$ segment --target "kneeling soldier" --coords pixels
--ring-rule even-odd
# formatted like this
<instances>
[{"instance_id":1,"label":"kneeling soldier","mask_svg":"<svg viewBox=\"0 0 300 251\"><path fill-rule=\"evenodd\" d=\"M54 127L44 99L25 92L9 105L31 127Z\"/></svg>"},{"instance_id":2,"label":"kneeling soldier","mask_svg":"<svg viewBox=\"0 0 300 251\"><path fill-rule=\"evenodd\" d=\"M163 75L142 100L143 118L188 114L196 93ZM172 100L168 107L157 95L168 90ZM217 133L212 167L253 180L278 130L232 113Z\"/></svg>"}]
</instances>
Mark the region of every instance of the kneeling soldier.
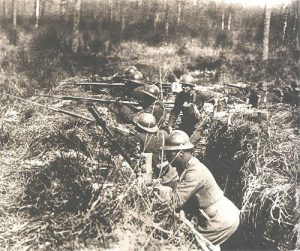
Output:
<instances>
[{"instance_id":1,"label":"kneeling soldier","mask_svg":"<svg viewBox=\"0 0 300 251\"><path fill-rule=\"evenodd\" d=\"M239 224L239 210L229 199L224 196L222 191L217 184L213 176L207 167L202 164L197 158L193 157L191 152L194 146L190 141L188 135L184 132L179 130L175 130L168 135L163 148L166 152L167 159L172 166L176 167L179 177L179 181L175 189L172 190L170 204L176 211L182 210L188 213L196 214L200 220L198 222L197 230L207 239L215 245L219 245L228 239L236 230Z\"/></svg>"}]
</instances>

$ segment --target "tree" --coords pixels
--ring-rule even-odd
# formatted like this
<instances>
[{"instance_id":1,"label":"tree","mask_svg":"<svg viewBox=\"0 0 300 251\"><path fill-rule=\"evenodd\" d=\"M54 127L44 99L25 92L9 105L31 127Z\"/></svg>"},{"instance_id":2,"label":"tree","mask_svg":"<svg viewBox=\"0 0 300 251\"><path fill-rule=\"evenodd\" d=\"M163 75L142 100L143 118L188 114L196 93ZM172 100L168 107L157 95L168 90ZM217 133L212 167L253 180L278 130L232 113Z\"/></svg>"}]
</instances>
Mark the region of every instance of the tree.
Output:
<instances>
[{"instance_id":1,"label":"tree","mask_svg":"<svg viewBox=\"0 0 300 251\"><path fill-rule=\"evenodd\" d=\"M299 0L298 0L297 5L297 17L296 22L298 23L294 26L297 27L298 27L297 30L297 44L298 56L299 54L300 55L300 4ZM298 65L300 66L300 56L299 56L298 61Z\"/></svg>"},{"instance_id":2,"label":"tree","mask_svg":"<svg viewBox=\"0 0 300 251\"><path fill-rule=\"evenodd\" d=\"M228 23L227 28L229 32L231 29L231 22L232 14L230 11L228 18Z\"/></svg>"},{"instance_id":3,"label":"tree","mask_svg":"<svg viewBox=\"0 0 300 251\"><path fill-rule=\"evenodd\" d=\"M7 15L7 4L6 0L2 0L2 14L3 12L2 17L4 19L6 19Z\"/></svg>"},{"instance_id":4,"label":"tree","mask_svg":"<svg viewBox=\"0 0 300 251\"><path fill-rule=\"evenodd\" d=\"M12 10L13 14L12 12L13 25L13 29L16 29L17 27L17 10L18 6L17 4L17 0L12 0Z\"/></svg>"},{"instance_id":5,"label":"tree","mask_svg":"<svg viewBox=\"0 0 300 251\"><path fill-rule=\"evenodd\" d=\"M124 34L126 26L126 7L125 3L123 3L121 9L121 14L120 12L121 18L121 34L123 40L124 38Z\"/></svg>"},{"instance_id":6,"label":"tree","mask_svg":"<svg viewBox=\"0 0 300 251\"><path fill-rule=\"evenodd\" d=\"M180 24L182 12L182 5L183 5L181 0L177 0L177 26Z\"/></svg>"},{"instance_id":7,"label":"tree","mask_svg":"<svg viewBox=\"0 0 300 251\"><path fill-rule=\"evenodd\" d=\"M263 43L263 61L268 60L269 48L269 40L270 28L271 10L266 1L265 8L264 25Z\"/></svg>"},{"instance_id":8,"label":"tree","mask_svg":"<svg viewBox=\"0 0 300 251\"><path fill-rule=\"evenodd\" d=\"M222 17L221 26L221 30L224 30L225 22L225 15L224 4L222 7Z\"/></svg>"},{"instance_id":9,"label":"tree","mask_svg":"<svg viewBox=\"0 0 300 251\"><path fill-rule=\"evenodd\" d=\"M108 0L109 9L108 7L109 11L109 18L111 25L114 21L114 11L113 0Z\"/></svg>"},{"instance_id":10,"label":"tree","mask_svg":"<svg viewBox=\"0 0 300 251\"><path fill-rule=\"evenodd\" d=\"M40 15L40 0L36 0L35 11L36 19L35 26L37 29L39 25Z\"/></svg>"},{"instance_id":11,"label":"tree","mask_svg":"<svg viewBox=\"0 0 300 251\"><path fill-rule=\"evenodd\" d=\"M165 7L166 5L165 10L165 36L168 37L169 33L169 5L167 1L164 3L166 4Z\"/></svg>"},{"instance_id":12,"label":"tree","mask_svg":"<svg viewBox=\"0 0 300 251\"><path fill-rule=\"evenodd\" d=\"M147 3L147 20L151 19L150 18L151 6L151 0L148 0Z\"/></svg>"},{"instance_id":13,"label":"tree","mask_svg":"<svg viewBox=\"0 0 300 251\"><path fill-rule=\"evenodd\" d=\"M61 0L60 3L60 17L61 21L65 20L66 10L66 0Z\"/></svg>"},{"instance_id":14,"label":"tree","mask_svg":"<svg viewBox=\"0 0 300 251\"><path fill-rule=\"evenodd\" d=\"M73 39L72 48L73 52L78 52L81 48L80 30L81 11L81 0L75 0L74 4L74 8L75 14L74 12L73 29Z\"/></svg>"},{"instance_id":15,"label":"tree","mask_svg":"<svg viewBox=\"0 0 300 251\"><path fill-rule=\"evenodd\" d=\"M288 20L289 12L289 8L286 8L284 15L284 21L282 33L282 43L284 43L286 35L286 32Z\"/></svg>"}]
</instances>

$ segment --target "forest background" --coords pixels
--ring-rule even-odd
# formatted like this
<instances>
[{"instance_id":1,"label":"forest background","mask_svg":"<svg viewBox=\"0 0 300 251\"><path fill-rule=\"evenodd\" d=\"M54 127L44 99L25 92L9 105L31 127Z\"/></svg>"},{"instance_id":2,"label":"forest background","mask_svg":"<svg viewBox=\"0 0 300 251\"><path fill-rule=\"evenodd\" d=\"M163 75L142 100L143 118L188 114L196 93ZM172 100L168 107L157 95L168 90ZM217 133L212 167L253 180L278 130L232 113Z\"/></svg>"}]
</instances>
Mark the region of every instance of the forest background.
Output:
<instances>
[{"instance_id":1,"label":"forest background","mask_svg":"<svg viewBox=\"0 0 300 251\"><path fill-rule=\"evenodd\" d=\"M82 74L86 75L93 74L108 75L117 71L135 62L134 54L139 54L143 46L153 48L163 46L162 56L168 49L173 58L148 63L145 77L156 78L160 68L172 71L180 75L189 70L212 70L229 73L233 81L274 81L282 86L290 79L300 78L297 69L299 54L299 1L292 1L288 4L272 7L244 7L239 4L230 4L222 2L196 0L192 1L176 0L169 1L159 0L101 0L96 1L68 0L0 0L1 26L6 35L9 45L15 45L17 49L3 49L1 65L9 76L16 72L23 77L16 80L24 93L31 93L37 88L51 88L66 76ZM184 57L187 62L177 62L175 56ZM1 47L5 47L4 41Z\"/></svg>"}]
</instances>

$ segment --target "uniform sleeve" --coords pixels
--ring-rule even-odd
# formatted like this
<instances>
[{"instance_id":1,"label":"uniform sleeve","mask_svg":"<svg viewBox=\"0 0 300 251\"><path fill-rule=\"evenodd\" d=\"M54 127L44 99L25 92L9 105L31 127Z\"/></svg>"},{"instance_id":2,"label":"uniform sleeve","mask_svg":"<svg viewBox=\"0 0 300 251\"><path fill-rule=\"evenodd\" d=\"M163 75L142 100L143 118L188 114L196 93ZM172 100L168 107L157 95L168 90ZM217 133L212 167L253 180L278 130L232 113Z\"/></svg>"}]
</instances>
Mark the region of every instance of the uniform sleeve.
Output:
<instances>
[{"instance_id":1,"label":"uniform sleeve","mask_svg":"<svg viewBox=\"0 0 300 251\"><path fill-rule=\"evenodd\" d=\"M165 114L164 105L162 103L156 102L155 103L146 108L144 111L145 112L153 114L160 126L164 122L164 118Z\"/></svg>"},{"instance_id":2,"label":"uniform sleeve","mask_svg":"<svg viewBox=\"0 0 300 251\"><path fill-rule=\"evenodd\" d=\"M187 170L183 178L177 185L177 186L172 195L172 207L175 209L182 207L198 190L201 186L201 180L199 174L193 170Z\"/></svg>"},{"instance_id":3,"label":"uniform sleeve","mask_svg":"<svg viewBox=\"0 0 300 251\"><path fill-rule=\"evenodd\" d=\"M213 103L215 98L217 98L217 95L215 93L207 91L198 91L197 93L196 91L195 99L195 103L196 105L201 107L203 106L205 102Z\"/></svg>"},{"instance_id":4,"label":"uniform sleeve","mask_svg":"<svg viewBox=\"0 0 300 251\"><path fill-rule=\"evenodd\" d=\"M133 119L136 115L136 113L131 109L127 106L126 105L122 105L119 110L121 116L125 121L130 123L133 122Z\"/></svg>"},{"instance_id":5,"label":"uniform sleeve","mask_svg":"<svg viewBox=\"0 0 300 251\"><path fill-rule=\"evenodd\" d=\"M168 123L169 126L173 126L174 125L176 121L178 116L182 109L182 107L185 101L183 96L182 93L179 93L176 97L175 101L174 106L171 112Z\"/></svg>"}]
</instances>

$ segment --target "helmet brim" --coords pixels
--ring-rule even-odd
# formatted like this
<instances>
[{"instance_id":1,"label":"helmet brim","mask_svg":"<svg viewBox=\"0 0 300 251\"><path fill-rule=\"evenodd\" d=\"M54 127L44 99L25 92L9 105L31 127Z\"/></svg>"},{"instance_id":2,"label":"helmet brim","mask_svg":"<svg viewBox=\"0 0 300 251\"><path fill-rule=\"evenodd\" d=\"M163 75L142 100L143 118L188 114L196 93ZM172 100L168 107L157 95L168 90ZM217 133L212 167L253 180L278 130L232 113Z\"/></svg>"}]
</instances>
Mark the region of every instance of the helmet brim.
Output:
<instances>
[{"instance_id":1,"label":"helmet brim","mask_svg":"<svg viewBox=\"0 0 300 251\"><path fill-rule=\"evenodd\" d=\"M157 125L154 125L156 126L149 128L151 127L146 127L141 125L138 121L138 117L137 117L133 118L134 125L135 124L140 128L147 132L154 133L158 131L159 129Z\"/></svg>"},{"instance_id":2,"label":"helmet brim","mask_svg":"<svg viewBox=\"0 0 300 251\"><path fill-rule=\"evenodd\" d=\"M144 90L142 90L141 93L145 94L152 97L152 98L157 99L157 96L153 95L153 94L148 92Z\"/></svg>"},{"instance_id":3,"label":"helmet brim","mask_svg":"<svg viewBox=\"0 0 300 251\"><path fill-rule=\"evenodd\" d=\"M197 86L195 84L187 83L183 83L181 82L182 87L189 87L194 88Z\"/></svg>"},{"instance_id":4,"label":"helmet brim","mask_svg":"<svg viewBox=\"0 0 300 251\"><path fill-rule=\"evenodd\" d=\"M189 143L183 145L173 146L162 146L161 149L164 150L170 151L173 150L186 150L193 149L194 147L194 145L193 144L189 142Z\"/></svg>"}]
</instances>

